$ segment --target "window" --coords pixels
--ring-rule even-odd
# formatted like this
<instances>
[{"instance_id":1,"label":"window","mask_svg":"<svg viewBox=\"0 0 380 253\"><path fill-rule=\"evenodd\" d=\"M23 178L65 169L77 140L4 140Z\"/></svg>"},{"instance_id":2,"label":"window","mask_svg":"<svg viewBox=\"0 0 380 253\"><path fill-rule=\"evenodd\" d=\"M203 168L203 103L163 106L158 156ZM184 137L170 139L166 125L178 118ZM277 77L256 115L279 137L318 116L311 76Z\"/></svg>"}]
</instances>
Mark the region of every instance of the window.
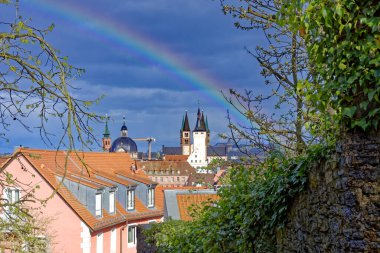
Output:
<instances>
[{"instance_id":1,"label":"window","mask_svg":"<svg viewBox=\"0 0 380 253\"><path fill-rule=\"evenodd\" d=\"M128 229L128 246L131 247L137 246L136 245L136 226L129 226Z\"/></svg>"},{"instance_id":2,"label":"window","mask_svg":"<svg viewBox=\"0 0 380 253\"><path fill-rule=\"evenodd\" d=\"M6 188L4 191L4 197L8 204L12 204L17 203L20 199L20 191L19 189L11 188ZM9 216L12 212L12 207L7 205L4 208L5 212L9 213L8 214Z\"/></svg>"},{"instance_id":3,"label":"window","mask_svg":"<svg viewBox=\"0 0 380 253\"><path fill-rule=\"evenodd\" d=\"M12 204L18 202L20 197L20 193L19 189L10 188L6 188L5 191L6 196L5 196L8 201L8 203Z\"/></svg>"},{"instance_id":4,"label":"window","mask_svg":"<svg viewBox=\"0 0 380 253\"><path fill-rule=\"evenodd\" d=\"M135 194L134 190L127 190L127 210L134 210L135 206L134 196Z\"/></svg>"},{"instance_id":5,"label":"window","mask_svg":"<svg viewBox=\"0 0 380 253\"><path fill-rule=\"evenodd\" d=\"M181 181L180 180L180 177L177 177L177 182Z\"/></svg>"},{"instance_id":6,"label":"window","mask_svg":"<svg viewBox=\"0 0 380 253\"><path fill-rule=\"evenodd\" d=\"M147 206L150 207L154 207L155 205L155 190L154 188L150 188L149 190L148 188L148 202Z\"/></svg>"},{"instance_id":7,"label":"window","mask_svg":"<svg viewBox=\"0 0 380 253\"><path fill-rule=\"evenodd\" d=\"M103 253L103 233L101 233L97 234L96 250L96 253Z\"/></svg>"},{"instance_id":8,"label":"window","mask_svg":"<svg viewBox=\"0 0 380 253\"><path fill-rule=\"evenodd\" d=\"M101 193L97 193L96 195L95 206L95 214L97 217L101 217L102 215L102 195Z\"/></svg>"},{"instance_id":9,"label":"window","mask_svg":"<svg viewBox=\"0 0 380 253\"><path fill-rule=\"evenodd\" d=\"M109 191L109 212L111 213L115 213L115 191L111 191L110 193Z\"/></svg>"},{"instance_id":10,"label":"window","mask_svg":"<svg viewBox=\"0 0 380 253\"><path fill-rule=\"evenodd\" d=\"M186 132L185 135L185 137L188 137L189 135L190 134Z\"/></svg>"}]
</instances>

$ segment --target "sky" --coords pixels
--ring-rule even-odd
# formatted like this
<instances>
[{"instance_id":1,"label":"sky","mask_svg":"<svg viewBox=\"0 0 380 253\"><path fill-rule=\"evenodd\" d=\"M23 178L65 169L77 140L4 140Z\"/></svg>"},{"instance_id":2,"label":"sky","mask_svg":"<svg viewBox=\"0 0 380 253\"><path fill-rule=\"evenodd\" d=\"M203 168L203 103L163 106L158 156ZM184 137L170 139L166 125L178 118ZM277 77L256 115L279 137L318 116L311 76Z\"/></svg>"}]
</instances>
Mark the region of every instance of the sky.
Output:
<instances>
[{"instance_id":1,"label":"sky","mask_svg":"<svg viewBox=\"0 0 380 253\"><path fill-rule=\"evenodd\" d=\"M260 73L260 68L253 57L246 52L245 47L252 49L265 42L263 36L259 31L244 31L236 29L234 25L235 20L222 12L219 1L207 0L112 0L108 1L90 0L45 0L20 0L20 15L31 18L33 25L42 28L54 23L55 29L46 39L69 58L69 64L86 69L85 74L71 81L81 98L92 99L105 94L100 104L90 109L101 115L110 115L109 127L113 141L119 136L124 114L130 138L154 137L156 141L153 145L153 150L160 150L162 146L179 146L179 133L184 113L188 112L191 129L195 128L197 108L201 109L207 117L211 134L211 145L222 141L217 135L228 132L226 114L229 109L235 122L245 122L223 98L221 92L233 88L239 90L250 89L260 93L266 89ZM20 126L13 126L7 133L8 143L1 141L0 153L9 152L20 145L36 148L49 148L40 139L38 131L29 133ZM94 126L94 133L100 142L105 125L101 123ZM14 9L0 7L0 16L14 15ZM147 151L147 142L137 142L139 151ZM101 150L100 146L94 145L92 150Z\"/></svg>"}]
</instances>

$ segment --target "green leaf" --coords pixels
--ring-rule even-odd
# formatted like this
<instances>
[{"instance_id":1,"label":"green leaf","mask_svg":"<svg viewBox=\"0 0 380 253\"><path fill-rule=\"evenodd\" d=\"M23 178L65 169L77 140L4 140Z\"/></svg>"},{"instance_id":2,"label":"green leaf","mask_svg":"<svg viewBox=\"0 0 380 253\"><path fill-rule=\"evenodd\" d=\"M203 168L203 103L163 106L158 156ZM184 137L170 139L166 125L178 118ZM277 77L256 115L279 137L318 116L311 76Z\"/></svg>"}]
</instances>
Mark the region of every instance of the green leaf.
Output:
<instances>
[{"instance_id":1,"label":"green leaf","mask_svg":"<svg viewBox=\"0 0 380 253\"><path fill-rule=\"evenodd\" d=\"M343 108L342 114L344 115L342 116L349 116L347 117L352 118L355 113L357 109L357 107L355 106L350 106L352 107L347 107Z\"/></svg>"},{"instance_id":2,"label":"green leaf","mask_svg":"<svg viewBox=\"0 0 380 253\"><path fill-rule=\"evenodd\" d=\"M342 62L340 62L338 66L340 68L338 69L345 70L347 66Z\"/></svg>"},{"instance_id":3,"label":"green leaf","mask_svg":"<svg viewBox=\"0 0 380 253\"><path fill-rule=\"evenodd\" d=\"M376 94L376 90L372 89L374 90L369 90L371 91L367 93L369 94L367 95L370 102L372 101L375 94Z\"/></svg>"}]
</instances>

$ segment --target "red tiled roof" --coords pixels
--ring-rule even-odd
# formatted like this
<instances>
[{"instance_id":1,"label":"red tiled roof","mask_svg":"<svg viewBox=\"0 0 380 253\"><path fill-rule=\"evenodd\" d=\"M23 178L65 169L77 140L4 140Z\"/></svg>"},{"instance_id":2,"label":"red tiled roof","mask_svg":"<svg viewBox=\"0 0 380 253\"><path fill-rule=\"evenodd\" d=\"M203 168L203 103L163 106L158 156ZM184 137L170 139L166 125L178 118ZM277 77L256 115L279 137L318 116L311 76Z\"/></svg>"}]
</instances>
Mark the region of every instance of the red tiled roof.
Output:
<instances>
[{"instance_id":1,"label":"red tiled roof","mask_svg":"<svg viewBox=\"0 0 380 253\"><path fill-rule=\"evenodd\" d=\"M143 170L147 173L149 173L149 171L154 171L156 176L157 175L172 175L177 176L181 175L182 176L186 175L187 176L191 174L195 174L196 172L194 168L186 161L139 161L135 163L139 169ZM167 171L169 171L169 174L167 174Z\"/></svg>"},{"instance_id":2,"label":"red tiled roof","mask_svg":"<svg viewBox=\"0 0 380 253\"><path fill-rule=\"evenodd\" d=\"M187 155L165 155L164 159L166 160L164 161L187 161L187 160L189 156Z\"/></svg>"},{"instance_id":3,"label":"red tiled roof","mask_svg":"<svg viewBox=\"0 0 380 253\"><path fill-rule=\"evenodd\" d=\"M177 194L176 196L181 220L189 221L193 219L190 215L190 210L191 208L195 208L195 210L204 206L205 205L209 205L218 200L219 196L215 194L194 194L190 193L192 194Z\"/></svg>"},{"instance_id":4,"label":"red tiled roof","mask_svg":"<svg viewBox=\"0 0 380 253\"><path fill-rule=\"evenodd\" d=\"M103 217L99 219L94 217L86 207L80 203L70 191L58 180L57 176L65 177L69 180L75 181L93 188L98 188L104 186L112 187L115 185L95 177L95 175L100 175L112 181L126 185L134 185L136 184L117 175L119 174L131 179L148 184L156 184L144 175L136 175L132 173L131 167L134 162L127 153L111 153L89 152L80 152L82 151L68 153L64 151L29 149L20 149L13 155L12 159L22 155L40 174L57 192L62 198L93 231L116 224L123 222L133 217L134 219L164 216L162 209L154 210L149 210L136 197L136 210L133 214L126 212L120 203L116 202L116 213L111 215L105 210L103 210Z\"/></svg>"}]
</instances>

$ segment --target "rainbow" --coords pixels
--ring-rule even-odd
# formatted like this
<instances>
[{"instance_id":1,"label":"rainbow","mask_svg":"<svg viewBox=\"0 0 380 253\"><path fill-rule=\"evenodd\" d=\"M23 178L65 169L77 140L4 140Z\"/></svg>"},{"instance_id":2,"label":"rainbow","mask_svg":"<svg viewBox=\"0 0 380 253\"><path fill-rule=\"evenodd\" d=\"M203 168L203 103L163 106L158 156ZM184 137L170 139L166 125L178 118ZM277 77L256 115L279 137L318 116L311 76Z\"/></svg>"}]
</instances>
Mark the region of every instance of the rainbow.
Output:
<instances>
[{"instance_id":1,"label":"rainbow","mask_svg":"<svg viewBox=\"0 0 380 253\"><path fill-rule=\"evenodd\" d=\"M199 95L203 96L204 99L210 101L217 106L225 110L231 107L221 94L221 90L225 90L233 85L227 86L214 78L203 73L168 50L161 48L154 42L133 30L124 23L122 24L93 12L81 6L79 2L74 5L66 3L63 1L54 1L40 0L32 2L29 7L39 11L45 11L48 13L52 13L79 26L83 27L87 30L93 33L102 40L110 42L116 47L126 49L129 54L140 60L155 64L160 70L185 87L201 91ZM234 119L245 122L246 120L242 115L235 110L230 110Z\"/></svg>"}]
</instances>

